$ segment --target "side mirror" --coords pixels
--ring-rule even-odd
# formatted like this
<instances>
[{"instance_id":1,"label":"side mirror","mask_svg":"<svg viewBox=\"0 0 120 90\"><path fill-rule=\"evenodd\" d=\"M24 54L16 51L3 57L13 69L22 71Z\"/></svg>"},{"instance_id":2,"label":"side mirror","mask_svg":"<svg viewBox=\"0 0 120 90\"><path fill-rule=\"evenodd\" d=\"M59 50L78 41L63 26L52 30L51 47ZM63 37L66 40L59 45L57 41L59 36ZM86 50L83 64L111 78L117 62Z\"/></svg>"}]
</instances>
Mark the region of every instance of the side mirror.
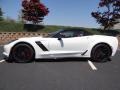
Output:
<instances>
[{"instance_id":1,"label":"side mirror","mask_svg":"<svg viewBox=\"0 0 120 90\"><path fill-rule=\"evenodd\" d=\"M65 37L61 32L59 36L58 35L58 40L62 40L63 37Z\"/></svg>"},{"instance_id":2,"label":"side mirror","mask_svg":"<svg viewBox=\"0 0 120 90\"><path fill-rule=\"evenodd\" d=\"M58 40L62 40L63 39L59 37Z\"/></svg>"}]
</instances>

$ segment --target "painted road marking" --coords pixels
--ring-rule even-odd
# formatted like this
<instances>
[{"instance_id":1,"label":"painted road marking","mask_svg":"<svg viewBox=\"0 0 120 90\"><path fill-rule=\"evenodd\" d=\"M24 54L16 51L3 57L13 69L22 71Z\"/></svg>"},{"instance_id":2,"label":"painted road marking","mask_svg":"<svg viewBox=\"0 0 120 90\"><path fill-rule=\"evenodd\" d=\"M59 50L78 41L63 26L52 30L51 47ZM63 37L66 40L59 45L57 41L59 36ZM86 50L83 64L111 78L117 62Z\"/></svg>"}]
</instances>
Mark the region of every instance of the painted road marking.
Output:
<instances>
[{"instance_id":1,"label":"painted road marking","mask_svg":"<svg viewBox=\"0 0 120 90\"><path fill-rule=\"evenodd\" d=\"M0 63L4 62L6 60L0 60Z\"/></svg>"},{"instance_id":2,"label":"painted road marking","mask_svg":"<svg viewBox=\"0 0 120 90\"><path fill-rule=\"evenodd\" d=\"M97 70L97 69L94 64L90 61L88 59L88 63L92 69L93 70Z\"/></svg>"}]
</instances>

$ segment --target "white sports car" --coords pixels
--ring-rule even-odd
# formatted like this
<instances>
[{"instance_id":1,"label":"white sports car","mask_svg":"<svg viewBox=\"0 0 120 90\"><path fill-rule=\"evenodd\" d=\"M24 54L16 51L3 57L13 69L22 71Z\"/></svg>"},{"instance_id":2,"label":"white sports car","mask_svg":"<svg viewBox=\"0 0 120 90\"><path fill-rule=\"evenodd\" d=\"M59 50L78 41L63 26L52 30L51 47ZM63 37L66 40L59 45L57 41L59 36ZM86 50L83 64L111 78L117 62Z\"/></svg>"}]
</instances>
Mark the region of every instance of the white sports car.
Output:
<instances>
[{"instance_id":1,"label":"white sports car","mask_svg":"<svg viewBox=\"0 0 120 90\"><path fill-rule=\"evenodd\" d=\"M54 59L58 58L79 57L91 58L91 60L96 61L102 61L107 59L115 55L116 52L118 47L118 42L117 38L112 36L98 35L93 35L90 33L86 31L79 29L67 29L65 30L60 30L49 35L49 37L44 37L46 38L40 37L31 37L21 38L17 40L13 41L6 45L4 45L4 53L3 51L4 56L8 58L9 59L5 59L9 61L22 62L29 62L35 59Z\"/></svg>"}]
</instances>

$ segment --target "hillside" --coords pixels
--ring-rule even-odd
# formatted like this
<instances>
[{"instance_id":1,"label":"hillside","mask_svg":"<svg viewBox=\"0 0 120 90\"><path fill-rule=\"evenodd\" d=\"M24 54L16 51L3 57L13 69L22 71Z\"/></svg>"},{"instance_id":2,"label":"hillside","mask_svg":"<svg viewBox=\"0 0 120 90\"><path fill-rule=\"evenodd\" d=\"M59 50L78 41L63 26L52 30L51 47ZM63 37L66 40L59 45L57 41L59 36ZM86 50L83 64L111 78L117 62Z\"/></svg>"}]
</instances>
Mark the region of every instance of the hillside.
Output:
<instances>
[{"instance_id":1,"label":"hillside","mask_svg":"<svg viewBox=\"0 0 120 90\"><path fill-rule=\"evenodd\" d=\"M37 31L38 32L44 32L48 33L53 32L59 29L68 28L78 28L83 29L89 32L91 32L95 34L100 34L103 33L101 34L105 33L104 34L108 33L112 34L111 33L113 34L120 33L120 30L115 30L103 31L99 29L91 28L87 28L77 27L63 26L49 25L44 25L46 26L42 29ZM22 23L10 22L6 21L2 21L1 23L0 21L0 32L26 32L26 30L24 30L24 24Z\"/></svg>"}]
</instances>

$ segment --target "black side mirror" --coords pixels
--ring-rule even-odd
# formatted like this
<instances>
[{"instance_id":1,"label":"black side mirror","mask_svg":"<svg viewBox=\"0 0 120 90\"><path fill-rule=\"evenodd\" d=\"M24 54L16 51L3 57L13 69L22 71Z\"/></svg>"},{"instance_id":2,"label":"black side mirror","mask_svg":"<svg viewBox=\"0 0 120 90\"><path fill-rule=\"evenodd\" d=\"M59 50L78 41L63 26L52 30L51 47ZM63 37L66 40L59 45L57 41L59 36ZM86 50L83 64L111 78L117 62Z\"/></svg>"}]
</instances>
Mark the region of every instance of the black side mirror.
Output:
<instances>
[{"instance_id":1,"label":"black side mirror","mask_svg":"<svg viewBox=\"0 0 120 90\"><path fill-rule=\"evenodd\" d=\"M62 40L63 37L65 37L61 32L58 37L58 40Z\"/></svg>"},{"instance_id":2,"label":"black side mirror","mask_svg":"<svg viewBox=\"0 0 120 90\"><path fill-rule=\"evenodd\" d=\"M62 40L63 39L59 37L58 40Z\"/></svg>"}]
</instances>

